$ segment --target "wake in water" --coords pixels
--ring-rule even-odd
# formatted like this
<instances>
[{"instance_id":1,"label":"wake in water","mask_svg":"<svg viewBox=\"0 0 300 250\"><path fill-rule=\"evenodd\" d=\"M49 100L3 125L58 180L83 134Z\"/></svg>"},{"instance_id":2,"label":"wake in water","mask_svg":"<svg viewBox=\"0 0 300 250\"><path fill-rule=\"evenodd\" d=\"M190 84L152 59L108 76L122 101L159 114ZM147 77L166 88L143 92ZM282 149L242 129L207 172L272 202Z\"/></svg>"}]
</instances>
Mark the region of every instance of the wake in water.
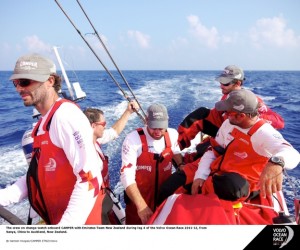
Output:
<instances>
[{"instance_id":1,"label":"wake in water","mask_svg":"<svg viewBox=\"0 0 300 250\"><path fill-rule=\"evenodd\" d=\"M184 117L197 108L202 106L211 108L221 96L219 84L213 80L219 71L128 71L124 73L141 105L145 109L154 102L163 103L168 108L170 119L170 127L177 128ZM0 101L0 106L6 107L5 112L9 119L5 119L1 115L0 132L1 145L0 150L1 161L0 168L0 184L1 188L13 183L16 179L26 173L28 167L22 150L21 143L23 132L30 127L33 121L31 117L32 109L24 107L12 88L7 86L2 89L3 97ZM287 126L282 132L285 138L299 151L300 147L300 136L297 129L300 125L299 110L299 96L292 95L290 89L300 90L300 73L291 75L287 72L284 78L292 80L288 85L280 85L280 90L273 91L276 85L272 79L272 75L277 78L276 73L252 72L246 73L247 79L244 87L252 89L260 95L270 107L283 116ZM87 98L83 101L78 103L82 109L92 106L103 110L109 127L120 117L126 107L127 103L122 94L107 77L105 73L94 71L80 71L77 76L86 82L80 81L82 89L86 92ZM143 125L141 120L134 114L129 120L127 125L119 138L107 145L103 149L110 159L110 170L111 184L116 193L122 198L123 188L119 180L119 172L121 165L121 146L126 134ZM19 216L25 223L27 220L29 205L27 200L17 204L6 207L11 211ZM284 192L290 212L294 212L293 200L294 193L286 178L284 178ZM292 182L296 187L300 187L300 172L299 167L289 172ZM11 72L0 75L0 80L6 85L10 84L7 80ZM0 224L4 224L3 220L0 220Z\"/></svg>"}]
</instances>

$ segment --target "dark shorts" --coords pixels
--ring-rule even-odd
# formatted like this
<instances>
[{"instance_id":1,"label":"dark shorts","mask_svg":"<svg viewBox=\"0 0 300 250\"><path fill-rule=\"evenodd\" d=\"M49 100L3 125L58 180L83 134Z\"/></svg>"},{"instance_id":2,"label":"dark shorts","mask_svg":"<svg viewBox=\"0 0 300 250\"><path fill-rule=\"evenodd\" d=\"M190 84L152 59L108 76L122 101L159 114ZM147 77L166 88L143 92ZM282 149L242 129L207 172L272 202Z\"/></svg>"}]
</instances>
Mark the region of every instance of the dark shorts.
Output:
<instances>
[{"instance_id":1,"label":"dark shorts","mask_svg":"<svg viewBox=\"0 0 300 250\"><path fill-rule=\"evenodd\" d=\"M109 194L106 193L102 203L102 224L104 225L108 225L113 224L110 222L109 215L111 213L113 205L113 202L109 195Z\"/></svg>"}]
</instances>

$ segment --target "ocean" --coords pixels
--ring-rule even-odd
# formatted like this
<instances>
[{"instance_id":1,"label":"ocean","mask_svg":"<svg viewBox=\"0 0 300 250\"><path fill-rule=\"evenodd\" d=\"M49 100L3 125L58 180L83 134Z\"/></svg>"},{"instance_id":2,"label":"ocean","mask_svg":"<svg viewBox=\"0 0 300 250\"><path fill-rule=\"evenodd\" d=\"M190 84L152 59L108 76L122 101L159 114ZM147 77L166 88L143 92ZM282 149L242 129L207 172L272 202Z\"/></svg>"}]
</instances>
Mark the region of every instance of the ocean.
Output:
<instances>
[{"instance_id":1,"label":"ocean","mask_svg":"<svg viewBox=\"0 0 300 250\"><path fill-rule=\"evenodd\" d=\"M197 108L202 106L211 108L221 98L221 91L218 83L214 79L221 71L161 71L122 71L129 84L135 96L145 111L149 105L155 102L164 104L168 109L170 119L169 127L177 128L184 117ZM36 121L32 118L33 108L24 106L12 83L8 80L12 72L3 70L0 74L0 89L1 93L0 106L0 189L15 182L21 176L25 174L28 166L23 152L21 143L24 132ZM281 132L286 139L300 152L300 135L299 131L300 123L300 71L245 71L246 80L244 84L245 88L252 90L264 100L266 104L285 118L285 127ZM66 71L72 83L79 80L81 87L88 97L78 103L82 109L89 107L96 107L103 110L109 127L120 117L127 105L127 101L120 90L105 71ZM103 147L110 160L109 169L112 187L121 198L123 190L119 180L119 170L121 166L121 145L126 134L138 127L143 126L141 119L134 113L118 139ZM286 197L289 210L293 213L294 209L293 204L294 196L299 194L295 188L300 186L300 166L288 172L289 178L284 178L284 193ZM29 205L27 199L17 204L11 205L6 208L14 213L26 223ZM130 92L116 71L111 71L119 83L121 88L131 97ZM0 219L0 225L8 223Z\"/></svg>"}]
</instances>

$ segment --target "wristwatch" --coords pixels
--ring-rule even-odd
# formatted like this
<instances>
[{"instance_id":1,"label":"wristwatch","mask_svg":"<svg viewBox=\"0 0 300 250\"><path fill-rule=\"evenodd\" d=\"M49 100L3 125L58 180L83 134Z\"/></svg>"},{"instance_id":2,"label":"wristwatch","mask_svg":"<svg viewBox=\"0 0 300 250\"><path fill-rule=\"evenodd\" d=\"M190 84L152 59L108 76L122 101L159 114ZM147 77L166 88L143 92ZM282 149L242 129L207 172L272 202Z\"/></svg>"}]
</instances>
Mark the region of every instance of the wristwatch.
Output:
<instances>
[{"instance_id":1,"label":"wristwatch","mask_svg":"<svg viewBox=\"0 0 300 250\"><path fill-rule=\"evenodd\" d=\"M283 160L284 159L280 159L282 158L276 156L272 156L269 160L269 162L271 162L275 164L279 165L283 168L285 164Z\"/></svg>"}]
</instances>

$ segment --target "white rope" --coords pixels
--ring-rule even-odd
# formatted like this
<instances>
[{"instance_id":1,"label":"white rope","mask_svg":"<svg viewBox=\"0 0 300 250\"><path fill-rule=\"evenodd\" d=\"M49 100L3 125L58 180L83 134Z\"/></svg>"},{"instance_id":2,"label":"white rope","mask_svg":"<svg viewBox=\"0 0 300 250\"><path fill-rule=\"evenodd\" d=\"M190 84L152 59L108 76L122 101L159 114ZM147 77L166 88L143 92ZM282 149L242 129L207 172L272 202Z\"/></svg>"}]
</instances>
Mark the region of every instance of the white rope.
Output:
<instances>
[{"instance_id":1,"label":"white rope","mask_svg":"<svg viewBox=\"0 0 300 250\"><path fill-rule=\"evenodd\" d=\"M254 204L245 202L242 204L253 206L259 207L266 208L274 210L274 208L270 206L261 205L257 204Z\"/></svg>"}]
</instances>

